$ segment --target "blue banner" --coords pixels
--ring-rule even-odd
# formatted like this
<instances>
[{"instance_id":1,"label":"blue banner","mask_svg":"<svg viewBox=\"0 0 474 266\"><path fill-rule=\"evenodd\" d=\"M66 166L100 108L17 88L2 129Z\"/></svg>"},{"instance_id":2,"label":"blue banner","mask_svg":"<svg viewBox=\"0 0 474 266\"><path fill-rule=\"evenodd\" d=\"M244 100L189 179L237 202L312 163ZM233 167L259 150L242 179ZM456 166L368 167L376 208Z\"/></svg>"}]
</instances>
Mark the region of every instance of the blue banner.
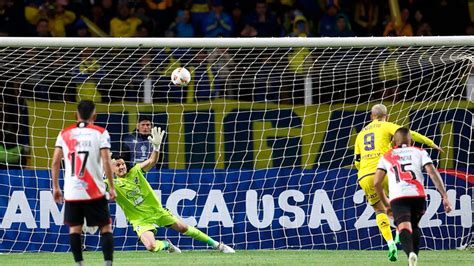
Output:
<instances>
[{"instance_id":1,"label":"blue banner","mask_svg":"<svg viewBox=\"0 0 474 266\"><path fill-rule=\"evenodd\" d=\"M356 172L348 169L325 169L307 170L283 169L261 170L166 170L148 173L147 178L156 190L164 205L191 225L196 226L215 239L229 244L237 249L380 249L384 247L383 239L379 234L371 207L366 205L363 193L356 184ZM0 171L0 252L47 251L69 251L68 227L62 224L62 206L53 202L49 172L45 170ZM470 242L473 229L472 187L473 176L459 171L442 174L455 211L448 215L443 212L440 196L427 178L426 185L429 196L426 213L421 222L423 237L421 244L422 248L437 249L454 249ZM121 210L111 203L111 211L114 221L115 246L117 250L130 250L143 249L136 235L126 222ZM201 248L205 246L185 236L180 236L171 229L159 229L157 238L168 238L182 248ZM99 247L98 235L87 235L84 240L88 248L93 251Z\"/></svg>"}]
</instances>

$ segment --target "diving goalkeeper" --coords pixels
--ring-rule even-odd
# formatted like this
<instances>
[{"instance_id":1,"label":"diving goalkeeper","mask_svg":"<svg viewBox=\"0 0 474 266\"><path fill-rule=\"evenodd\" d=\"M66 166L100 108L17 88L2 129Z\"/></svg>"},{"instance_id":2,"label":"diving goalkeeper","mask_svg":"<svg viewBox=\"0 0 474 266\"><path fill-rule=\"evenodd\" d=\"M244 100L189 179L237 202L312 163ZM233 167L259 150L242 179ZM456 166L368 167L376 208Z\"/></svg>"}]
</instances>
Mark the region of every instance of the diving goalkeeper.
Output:
<instances>
[{"instance_id":1,"label":"diving goalkeeper","mask_svg":"<svg viewBox=\"0 0 474 266\"><path fill-rule=\"evenodd\" d=\"M372 107L371 112L371 122L361 130L357 136L355 144L355 165L358 170L358 183L364 192L368 202L374 209L376 214L376 222L383 237L387 243L389 248L389 252L388 257L390 261L396 261L398 257L398 252L395 244L390 226L390 222L384 206L376 192L374 185L374 175L376 171L379 160L385 153L391 149L391 140L396 130L402 126L387 121L388 117L387 108L382 104L377 104ZM442 151L432 140L416 132L410 131L414 141L427 145L437 150ZM387 194L388 187L387 178L384 178L382 185Z\"/></svg>"},{"instance_id":2,"label":"diving goalkeeper","mask_svg":"<svg viewBox=\"0 0 474 266\"><path fill-rule=\"evenodd\" d=\"M154 149L149 158L143 162L135 164L129 171L123 158L119 157L115 157L112 161L112 168L115 174L114 182L116 193L116 202L122 209L127 219L132 225L134 230L148 251L155 252L165 250L172 252L181 253L180 249L172 244L169 240L155 240L155 234L158 227L164 227L171 228L183 234L205 243L224 253L235 253L234 249L222 243L217 242L201 231L194 227L186 225L175 216L168 210L163 207L149 183L145 178L144 173L148 171L154 167L158 160L160 147L164 137L165 131L155 127L148 138Z\"/></svg>"}]
</instances>

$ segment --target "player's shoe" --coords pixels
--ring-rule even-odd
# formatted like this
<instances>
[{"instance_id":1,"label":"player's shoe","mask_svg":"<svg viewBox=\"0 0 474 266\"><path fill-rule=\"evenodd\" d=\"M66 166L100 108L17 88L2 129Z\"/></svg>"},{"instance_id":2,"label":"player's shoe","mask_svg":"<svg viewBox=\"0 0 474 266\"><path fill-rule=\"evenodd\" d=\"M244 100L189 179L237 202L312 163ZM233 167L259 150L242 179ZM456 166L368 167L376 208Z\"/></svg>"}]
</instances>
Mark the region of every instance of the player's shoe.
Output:
<instances>
[{"instance_id":1,"label":"player's shoe","mask_svg":"<svg viewBox=\"0 0 474 266\"><path fill-rule=\"evenodd\" d=\"M392 243L388 245L389 249L389 252L388 257L390 261L396 261L398 258L398 250L396 245L393 241Z\"/></svg>"},{"instance_id":2,"label":"player's shoe","mask_svg":"<svg viewBox=\"0 0 474 266\"><path fill-rule=\"evenodd\" d=\"M177 246L173 245L171 241L170 240L166 240L169 244L169 246L167 250L170 253L181 253L181 251Z\"/></svg>"},{"instance_id":3,"label":"player's shoe","mask_svg":"<svg viewBox=\"0 0 474 266\"><path fill-rule=\"evenodd\" d=\"M216 248L218 250L223 253L229 254L234 253L235 253L235 250L232 248L226 245L222 242L220 242Z\"/></svg>"},{"instance_id":4,"label":"player's shoe","mask_svg":"<svg viewBox=\"0 0 474 266\"><path fill-rule=\"evenodd\" d=\"M408 259L408 262L409 266L416 266L417 264L417 256L414 252L410 252Z\"/></svg>"}]
</instances>

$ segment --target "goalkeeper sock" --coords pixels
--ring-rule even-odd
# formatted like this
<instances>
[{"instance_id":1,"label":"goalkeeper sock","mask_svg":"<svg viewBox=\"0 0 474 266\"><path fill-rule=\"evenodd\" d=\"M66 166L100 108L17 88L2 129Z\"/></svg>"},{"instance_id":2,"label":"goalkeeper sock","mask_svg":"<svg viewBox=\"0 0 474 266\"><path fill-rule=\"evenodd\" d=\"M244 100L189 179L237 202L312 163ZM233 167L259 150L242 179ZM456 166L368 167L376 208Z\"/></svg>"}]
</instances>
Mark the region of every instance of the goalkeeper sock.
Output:
<instances>
[{"instance_id":1,"label":"goalkeeper sock","mask_svg":"<svg viewBox=\"0 0 474 266\"><path fill-rule=\"evenodd\" d=\"M413 247L413 243L412 232L407 229L403 229L401 230L400 231L400 238L403 250L404 250L408 257L411 252L414 252Z\"/></svg>"},{"instance_id":2,"label":"goalkeeper sock","mask_svg":"<svg viewBox=\"0 0 474 266\"><path fill-rule=\"evenodd\" d=\"M218 246L218 242L217 242L210 237L209 236L198 229L194 227L190 226L188 226L188 228L186 232L184 232L184 235L191 237L196 240L206 243L211 246L214 247Z\"/></svg>"},{"instance_id":3,"label":"goalkeeper sock","mask_svg":"<svg viewBox=\"0 0 474 266\"><path fill-rule=\"evenodd\" d=\"M378 213L376 216L376 222L383 237L389 245L390 244L393 242L393 237L392 232L390 226L390 222L388 216L384 213Z\"/></svg>"},{"instance_id":4,"label":"goalkeeper sock","mask_svg":"<svg viewBox=\"0 0 474 266\"><path fill-rule=\"evenodd\" d=\"M156 240L155 243L155 250L154 248L153 252L157 252L163 250L165 250L169 248L169 242L167 241Z\"/></svg>"},{"instance_id":5,"label":"goalkeeper sock","mask_svg":"<svg viewBox=\"0 0 474 266\"><path fill-rule=\"evenodd\" d=\"M111 232L101 233L101 243L104 260L104 261L109 262L111 263L113 259L114 244L113 239L113 235Z\"/></svg>"},{"instance_id":6,"label":"goalkeeper sock","mask_svg":"<svg viewBox=\"0 0 474 266\"><path fill-rule=\"evenodd\" d=\"M71 250L73 254L76 264L81 265L83 261L82 250L81 235L76 233L74 233L69 235L70 237L70 242Z\"/></svg>"}]
</instances>

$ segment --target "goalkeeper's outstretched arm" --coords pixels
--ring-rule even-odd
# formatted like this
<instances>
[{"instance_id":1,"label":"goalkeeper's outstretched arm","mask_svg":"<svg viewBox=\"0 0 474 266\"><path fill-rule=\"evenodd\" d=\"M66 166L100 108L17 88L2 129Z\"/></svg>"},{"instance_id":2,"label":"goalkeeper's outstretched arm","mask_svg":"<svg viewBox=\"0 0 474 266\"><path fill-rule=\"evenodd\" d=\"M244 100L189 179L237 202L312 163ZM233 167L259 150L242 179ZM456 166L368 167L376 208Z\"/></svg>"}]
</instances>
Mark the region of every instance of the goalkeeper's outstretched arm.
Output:
<instances>
[{"instance_id":1,"label":"goalkeeper's outstretched arm","mask_svg":"<svg viewBox=\"0 0 474 266\"><path fill-rule=\"evenodd\" d=\"M146 172L153 168L156 164L158 160L160 147L166 132L161 130L161 128L154 127L152 130L151 134L152 135L148 137L148 139L151 143L153 147L153 150L149 158L140 164L140 168L144 171Z\"/></svg>"}]
</instances>

